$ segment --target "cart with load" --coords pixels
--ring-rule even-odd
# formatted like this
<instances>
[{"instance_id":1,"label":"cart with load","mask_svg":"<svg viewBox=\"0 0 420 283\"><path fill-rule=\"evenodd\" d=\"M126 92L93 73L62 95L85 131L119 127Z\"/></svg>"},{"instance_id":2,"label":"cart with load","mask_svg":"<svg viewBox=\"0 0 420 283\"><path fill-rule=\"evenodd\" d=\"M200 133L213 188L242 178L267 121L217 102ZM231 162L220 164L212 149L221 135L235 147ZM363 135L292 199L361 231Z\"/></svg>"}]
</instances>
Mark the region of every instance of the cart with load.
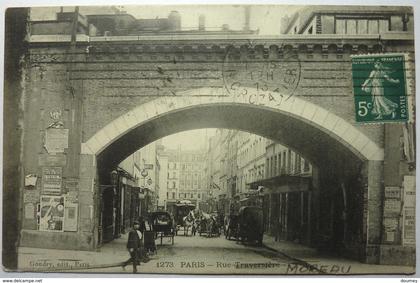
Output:
<instances>
[{"instance_id":1,"label":"cart with load","mask_svg":"<svg viewBox=\"0 0 420 283\"><path fill-rule=\"evenodd\" d=\"M155 212L151 213L151 216L150 216L154 234L154 238L156 239L160 237L160 243L162 246L163 240L163 238L166 237L171 238L171 242L173 246L174 242L175 230L174 221L174 220L171 215L167 212L163 211L159 212Z\"/></svg>"},{"instance_id":2,"label":"cart with load","mask_svg":"<svg viewBox=\"0 0 420 283\"><path fill-rule=\"evenodd\" d=\"M220 236L220 229L218 221L215 215L211 215L206 213L202 213L202 214L199 221L198 230L200 237L204 234L208 237L219 236Z\"/></svg>"},{"instance_id":3,"label":"cart with load","mask_svg":"<svg viewBox=\"0 0 420 283\"><path fill-rule=\"evenodd\" d=\"M258 245L262 245L263 234L264 230L263 221L263 215L262 208L254 206L244 206L239 209L238 222L238 231L237 236L238 234L237 240L240 240L243 244L244 242L251 243L257 243Z\"/></svg>"}]
</instances>

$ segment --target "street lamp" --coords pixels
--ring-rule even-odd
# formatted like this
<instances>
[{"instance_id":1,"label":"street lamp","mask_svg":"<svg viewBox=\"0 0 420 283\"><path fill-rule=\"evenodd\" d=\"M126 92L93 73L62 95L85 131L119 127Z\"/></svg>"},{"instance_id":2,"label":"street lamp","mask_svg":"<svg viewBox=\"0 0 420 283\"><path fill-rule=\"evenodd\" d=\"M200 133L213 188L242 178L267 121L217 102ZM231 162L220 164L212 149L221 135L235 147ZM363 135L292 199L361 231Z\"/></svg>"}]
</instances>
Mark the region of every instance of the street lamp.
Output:
<instances>
[{"instance_id":1,"label":"street lamp","mask_svg":"<svg viewBox=\"0 0 420 283\"><path fill-rule=\"evenodd\" d=\"M141 176L143 177L143 187L144 189L146 185L146 181L145 180L148 175L148 171L145 169L144 168L141 172Z\"/></svg>"},{"instance_id":2,"label":"street lamp","mask_svg":"<svg viewBox=\"0 0 420 283\"><path fill-rule=\"evenodd\" d=\"M148 206L147 202L148 198L148 193L145 188L146 188L145 181L145 179L148 175L148 171L146 169L142 169L141 173L140 173L142 177L143 181L143 183L141 187L142 190L144 195L144 207L145 205L144 209L147 210Z\"/></svg>"}]
</instances>

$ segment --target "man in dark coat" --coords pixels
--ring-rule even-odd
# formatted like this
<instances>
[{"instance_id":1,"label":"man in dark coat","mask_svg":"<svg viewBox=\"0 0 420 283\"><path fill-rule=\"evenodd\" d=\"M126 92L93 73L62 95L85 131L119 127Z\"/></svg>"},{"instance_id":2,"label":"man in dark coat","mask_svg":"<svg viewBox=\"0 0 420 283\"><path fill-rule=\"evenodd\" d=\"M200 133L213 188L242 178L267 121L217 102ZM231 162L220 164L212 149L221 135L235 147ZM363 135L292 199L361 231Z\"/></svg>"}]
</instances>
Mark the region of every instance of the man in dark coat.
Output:
<instances>
[{"instance_id":1,"label":"man in dark coat","mask_svg":"<svg viewBox=\"0 0 420 283\"><path fill-rule=\"evenodd\" d=\"M133 273L137 273L137 265L140 265L142 240L143 236L143 235L139 229L140 228L140 224L138 221L134 221L133 229L129 232L127 244L127 248L130 254L130 259L126 261L123 265L123 269L127 265L132 262L133 264Z\"/></svg>"}]
</instances>

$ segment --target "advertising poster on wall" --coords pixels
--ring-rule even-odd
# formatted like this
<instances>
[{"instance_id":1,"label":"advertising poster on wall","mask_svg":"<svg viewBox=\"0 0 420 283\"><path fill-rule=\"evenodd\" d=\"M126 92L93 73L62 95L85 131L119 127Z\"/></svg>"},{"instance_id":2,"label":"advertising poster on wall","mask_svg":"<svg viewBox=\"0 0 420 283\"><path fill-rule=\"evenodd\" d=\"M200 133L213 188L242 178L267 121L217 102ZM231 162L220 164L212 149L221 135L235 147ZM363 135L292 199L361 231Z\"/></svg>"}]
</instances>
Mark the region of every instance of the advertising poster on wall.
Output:
<instances>
[{"instance_id":1,"label":"advertising poster on wall","mask_svg":"<svg viewBox=\"0 0 420 283\"><path fill-rule=\"evenodd\" d=\"M415 196L416 192L415 183L415 176L404 176L404 198L403 221L403 245L415 245Z\"/></svg>"},{"instance_id":2,"label":"advertising poster on wall","mask_svg":"<svg viewBox=\"0 0 420 283\"><path fill-rule=\"evenodd\" d=\"M59 129L53 128L51 129L47 129L46 132L45 147L49 153L60 153L64 152L64 149L68 148L68 142L69 130L67 129Z\"/></svg>"},{"instance_id":3,"label":"advertising poster on wall","mask_svg":"<svg viewBox=\"0 0 420 283\"><path fill-rule=\"evenodd\" d=\"M58 232L63 232L64 212L64 197L60 196L52 196L42 195L40 202L40 219L39 230L43 231Z\"/></svg>"},{"instance_id":4,"label":"advertising poster on wall","mask_svg":"<svg viewBox=\"0 0 420 283\"><path fill-rule=\"evenodd\" d=\"M43 190L43 194L56 195L60 195L61 193L62 179L62 168L60 167L44 167L42 172Z\"/></svg>"},{"instance_id":5,"label":"advertising poster on wall","mask_svg":"<svg viewBox=\"0 0 420 283\"><path fill-rule=\"evenodd\" d=\"M78 221L77 222L78 216L78 204L77 195L73 192L69 192L65 197L65 210L64 208L65 213L64 230L67 231L77 231L77 227Z\"/></svg>"}]
</instances>

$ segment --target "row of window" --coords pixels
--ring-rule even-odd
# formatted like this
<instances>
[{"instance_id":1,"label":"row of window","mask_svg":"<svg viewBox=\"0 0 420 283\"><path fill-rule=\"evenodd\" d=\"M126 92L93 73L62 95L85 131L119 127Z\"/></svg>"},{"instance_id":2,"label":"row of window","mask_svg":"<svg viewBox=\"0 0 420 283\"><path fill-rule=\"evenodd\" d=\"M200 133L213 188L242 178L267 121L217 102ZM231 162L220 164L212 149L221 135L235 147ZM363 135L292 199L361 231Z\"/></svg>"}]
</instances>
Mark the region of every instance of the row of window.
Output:
<instances>
[{"instance_id":1,"label":"row of window","mask_svg":"<svg viewBox=\"0 0 420 283\"><path fill-rule=\"evenodd\" d=\"M265 142L267 140L261 137L257 137L249 146L244 149L241 150L238 154L238 163L240 167L246 164L252 160L256 157L261 155L265 153L266 146Z\"/></svg>"},{"instance_id":2,"label":"row of window","mask_svg":"<svg viewBox=\"0 0 420 283\"><path fill-rule=\"evenodd\" d=\"M199 184L199 180L195 180L193 181L188 179L186 180L180 180L180 186L184 186L185 185L190 186L192 185L197 186Z\"/></svg>"},{"instance_id":3,"label":"row of window","mask_svg":"<svg viewBox=\"0 0 420 283\"><path fill-rule=\"evenodd\" d=\"M168 165L168 169L173 170L181 169L183 171L187 171L200 170L202 169L204 164L200 163L191 163L181 164L174 162L169 162ZM202 161L205 159L201 160Z\"/></svg>"},{"instance_id":4,"label":"row of window","mask_svg":"<svg viewBox=\"0 0 420 283\"><path fill-rule=\"evenodd\" d=\"M171 162L169 163L174 163L191 162L203 162L204 158L204 154L199 154L195 155L187 155L175 156L171 156L169 160Z\"/></svg>"},{"instance_id":5,"label":"row of window","mask_svg":"<svg viewBox=\"0 0 420 283\"><path fill-rule=\"evenodd\" d=\"M339 17L334 17L334 33L337 34L375 34L384 33L390 31L390 18L362 18L348 17L343 16ZM304 33L309 34L315 34L316 32L314 25L317 23L313 23ZM298 27L294 25L293 32L295 35L298 31Z\"/></svg>"},{"instance_id":6,"label":"row of window","mask_svg":"<svg viewBox=\"0 0 420 283\"><path fill-rule=\"evenodd\" d=\"M181 179L197 179L197 180L201 178L201 174L199 173L192 173L184 174L186 173L181 173L180 176Z\"/></svg>"},{"instance_id":7,"label":"row of window","mask_svg":"<svg viewBox=\"0 0 420 283\"><path fill-rule=\"evenodd\" d=\"M363 19L336 19L335 24L335 34L374 34L383 33L389 31L389 19L369 19L371 20Z\"/></svg>"},{"instance_id":8,"label":"row of window","mask_svg":"<svg viewBox=\"0 0 420 283\"><path fill-rule=\"evenodd\" d=\"M189 180L185 182L184 181L180 181L180 187L183 188L194 188L194 189L198 188L200 183L197 181L192 182ZM176 189L177 187L177 186L176 182L167 182L167 188L170 189Z\"/></svg>"},{"instance_id":9,"label":"row of window","mask_svg":"<svg viewBox=\"0 0 420 283\"><path fill-rule=\"evenodd\" d=\"M305 173L309 172L310 168L309 162L301 157L299 154L295 153L290 150L285 150L273 156L266 158L266 168L267 166L266 174L266 178L272 177L283 174L296 174Z\"/></svg>"},{"instance_id":10,"label":"row of window","mask_svg":"<svg viewBox=\"0 0 420 283\"><path fill-rule=\"evenodd\" d=\"M246 184L249 183L266 178L270 178L276 176L284 174L294 174L310 173L310 165L308 161L304 159L298 154L295 153L290 150L285 150L275 155L266 158L266 164L259 165L249 170L243 176L239 176L236 188L236 193L243 192L246 188Z\"/></svg>"},{"instance_id":11,"label":"row of window","mask_svg":"<svg viewBox=\"0 0 420 283\"><path fill-rule=\"evenodd\" d=\"M236 193L238 193L245 192L247 188L246 189L247 184L258 180L264 179L265 165L261 164L262 165L258 165L253 168L248 170L244 175L239 175L238 178L236 185Z\"/></svg>"},{"instance_id":12,"label":"row of window","mask_svg":"<svg viewBox=\"0 0 420 283\"><path fill-rule=\"evenodd\" d=\"M178 198L182 199L186 199L190 198L191 199L195 198L195 193L178 193ZM176 194L175 192L169 193L171 192L167 192L167 199L176 199ZM201 193L197 193L196 195L199 200L201 197Z\"/></svg>"},{"instance_id":13,"label":"row of window","mask_svg":"<svg viewBox=\"0 0 420 283\"><path fill-rule=\"evenodd\" d=\"M197 173L186 173L188 174L182 173L179 175L181 179L193 179L191 178L199 179L201 178L201 174L196 172ZM169 180L170 179L176 179L177 177L177 172L175 171L170 171L172 172L168 172L167 176Z\"/></svg>"}]
</instances>

